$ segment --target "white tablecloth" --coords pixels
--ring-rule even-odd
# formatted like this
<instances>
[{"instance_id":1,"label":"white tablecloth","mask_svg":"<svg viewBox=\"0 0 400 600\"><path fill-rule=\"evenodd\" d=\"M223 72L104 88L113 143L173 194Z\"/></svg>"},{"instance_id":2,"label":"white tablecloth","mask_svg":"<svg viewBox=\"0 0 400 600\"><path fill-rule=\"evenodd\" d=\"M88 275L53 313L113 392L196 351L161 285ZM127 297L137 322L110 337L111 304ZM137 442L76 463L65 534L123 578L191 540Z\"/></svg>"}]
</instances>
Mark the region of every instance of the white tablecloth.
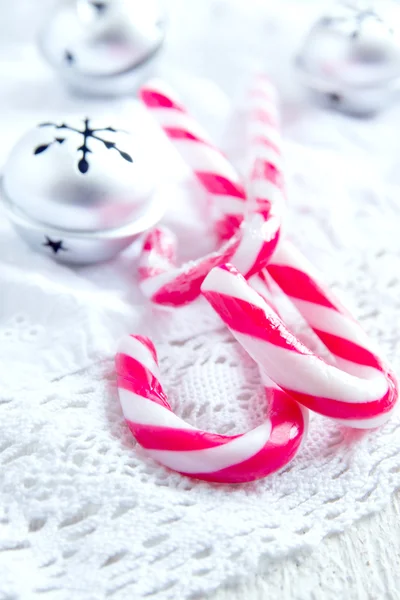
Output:
<instances>
[{"instance_id":1,"label":"white tablecloth","mask_svg":"<svg viewBox=\"0 0 400 600\"><path fill-rule=\"evenodd\" d=\"M147 307L136 286L135 246L111 263L72 270L28 249L2 215L0 226L0 430L0 598L40 598L45 591L48 599L201 598L221 584L245 579L248 574L268 569L271 560L317 544L325 535L345 529L362 516L381 508L400 481L400 419L396 414L386 426L369 433L355 433L315 416L306 445L288 468L260 482L234 487L212 485L187 479L156 465L134 442L123 421L115 386L113 356L118 338L125 332L142 332L154 338L173 407L194 425L228 433L243 431L261 420L264 413L256 370L203 301L171 313ZM241 168L244 160L243 135L244 95L250 72L264 65L281 90L289 198L288 233L348 303L398 371L400 366L399 272L400 175L398 170L400 106L394 106L373 120L356 120L309 105L298 88L289 62L316 3L305 3L300 14L287 21L299 3L283 3L279 9L262 2L227 1L191 3L175 0L171 4L171 34L161 69L163 76L177 87L188 105ZM9 40L2 47L0 102L0 162L4 162L12 144L26 128L40 121L72 115L117 114L153 155L155 171L169 207L166 218L183 240L183 257L197 255L209 245L206 226L189 204L202 196L134 100L92 101L70 97L30 44Z\"/></svg>"}]
</instances>

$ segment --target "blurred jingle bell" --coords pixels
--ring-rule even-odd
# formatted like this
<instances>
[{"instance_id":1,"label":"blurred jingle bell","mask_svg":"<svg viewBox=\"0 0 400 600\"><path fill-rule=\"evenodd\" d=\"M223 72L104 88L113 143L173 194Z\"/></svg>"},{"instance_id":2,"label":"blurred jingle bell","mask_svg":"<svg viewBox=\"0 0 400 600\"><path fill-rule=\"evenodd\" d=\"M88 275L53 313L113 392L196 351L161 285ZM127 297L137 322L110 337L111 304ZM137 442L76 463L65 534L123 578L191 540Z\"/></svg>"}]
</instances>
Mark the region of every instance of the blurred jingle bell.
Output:
<instances>
[{"instance_id":1,"label":"blurred jingle bell","mask_svg":"<svg viewBox=\"0 0 400 600\"><path fill-rule=\"evenodd\" d=\"M155 224L162 216L163 208L154 189L154 178L151 165L131 135L105 123L87 119L73 122L42 123L24 135L13 149L5 165L1 182L1 194L4 207L12 223L20 234L35 250L43 252L59 261L69 263L92 263L109 259L128 246L139 234Z\"/></svg>"},{"instance_id":2,"label":"blurred jingle bell","mask_svg":"<svg viewBox=\"0 0 400 600\"><path fill-rule=\"evenodd\" d=\"M53 13L43 29L39 44L45 57L56 70L69 87L78 92L94 95L116 95L133 92L142 81L153 75L158 54L164 40L166 20L157 0L74 0L74 2L62 5Z\"/></svg>"},{"instance_id":3,"label":"blurred jingle bell","mask_svg":"<svg viewBox=\"0 0 400 600\"><path fill-rule=\"evenodd\" d=\"M317 21L311 29L297 58L296 62L303 83L330 107L355 115L366 115L375 113L392 101L398 89L400 77L400 9L393 2L374 4L375 8L369 3L359 2L336 7L335 11Z\"/></svg>"}]
</instances>

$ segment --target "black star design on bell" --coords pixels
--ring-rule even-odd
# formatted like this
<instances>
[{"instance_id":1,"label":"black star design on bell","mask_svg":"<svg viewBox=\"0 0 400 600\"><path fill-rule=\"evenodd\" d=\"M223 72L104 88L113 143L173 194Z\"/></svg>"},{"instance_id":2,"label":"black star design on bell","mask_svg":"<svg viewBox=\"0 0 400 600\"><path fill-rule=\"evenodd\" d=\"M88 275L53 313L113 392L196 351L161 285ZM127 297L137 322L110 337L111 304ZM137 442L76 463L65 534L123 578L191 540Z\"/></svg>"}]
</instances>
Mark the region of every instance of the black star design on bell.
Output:
<instances>
[{"instance_id":1,"label":"black star design on bell","mask_svg":"<svg viewBox=\"0 0 400 600\"><path fill-rule=\"evenodd\" d=\"M333 92L327 94L329 101L333 104L338 104L341 102L342 98L338 93Z\"/></svg>"},{"instance_id":2,"label":"black star design on bell","mask_svg":"<svg viewBox=\"0 0 400 600\"><path fill-rule=\"evenodd\" d=\"M107 7L106 3L105 3L101 1L91 0L91 3L94 9L100 14L106 11Z\"/></svg>"},{"instance_id":3,"label":"black star design on bell","mask_svg":"<svg viewBox=\"0 0 400 600\"><path fill-rule=\"evenodd\" d=\"M42 244L43 246L51 248L54 254L57 254L60 250L65 251L68 249L63 246L63 241L61 240L56 241L52 240L47 236L45 236L46 242Z\"/></svg>"},{"instance_id":4,"label":"black star design on bell","mask_svg":"<svg viewBox=\"0 0 400 600\"><path fill-rule=\"evenodd\" d=\"M64 56L65 61L68 65L72 65L75 61L75 57L74 57L73 53L68 50L66 50Z\"/></svg>"}]
</instances>

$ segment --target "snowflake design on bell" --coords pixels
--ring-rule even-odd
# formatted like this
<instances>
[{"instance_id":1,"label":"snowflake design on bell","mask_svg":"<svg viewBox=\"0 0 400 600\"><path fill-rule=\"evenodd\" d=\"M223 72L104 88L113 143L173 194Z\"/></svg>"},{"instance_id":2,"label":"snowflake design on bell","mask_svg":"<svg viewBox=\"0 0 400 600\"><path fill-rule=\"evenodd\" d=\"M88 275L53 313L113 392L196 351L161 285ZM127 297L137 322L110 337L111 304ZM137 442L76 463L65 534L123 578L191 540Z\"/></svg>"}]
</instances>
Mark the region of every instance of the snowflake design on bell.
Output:
<instances>
[{"instance_id":1,"label":"snowflake design on bell","mask_svg":"<svg viewBox=\"0 0 400 600\"><path fill-rule=\"evenodd\" d=\"M77 147L77 151L81 153L81 157L77 165L78 169L82 174L86 174L90 167L87 155L93 152L87 145L87 141L91 138L103 144L109 150L114 150L125 160L132 163L133 160L130 154L120 149L115 142L106 139L98 134L102 132L109 132L116 133L120 131L112 127L94 128L90 126L90 119L86 118L84 121L84 127L82 130L68 125L64 123L58 124L50 122L42 123L37 127L51 127L61 131L78 133L84 138L81 146ZM34 154L38 155L46 151L55 144L63 144L67 138L63 136L55 136L51 142L37 146L34 150Z\"/></svg>"},{"instance_id":2,"label":"snowflake design on bell","mask_svg":"<svg viewBox=\"0 0 400 600\"><path fill-rule=\"evenodd\" d=\"M2 170L1 187L1 202L15 228L34 250L44 253L59 262L74 264L88 264L110 259L130 245L142 232L155 225L163 213L166 205L162 195L157 192L152 159L140 128L133 133L126 129L123 121L102 117L79 118L61 117L46 120L27 131L14 146Z\"/></svg>"},{"instance_id":3,"label":"snowflake design on bell","mask_svg":"<svg viewBox=\"0 0 400 600\"><path fill-rule=\"evenodd\" d=\"M348 31L349 35L352 39L356 39L361 36L364 25L369 22L374 21L384 26L389 34L393 34L393 30L375 10L369 8L351 14L350 16L326 16L321 19L321 24L326 27L337 26L343 26L344 30Z\"/></svg>"}]
</instances>

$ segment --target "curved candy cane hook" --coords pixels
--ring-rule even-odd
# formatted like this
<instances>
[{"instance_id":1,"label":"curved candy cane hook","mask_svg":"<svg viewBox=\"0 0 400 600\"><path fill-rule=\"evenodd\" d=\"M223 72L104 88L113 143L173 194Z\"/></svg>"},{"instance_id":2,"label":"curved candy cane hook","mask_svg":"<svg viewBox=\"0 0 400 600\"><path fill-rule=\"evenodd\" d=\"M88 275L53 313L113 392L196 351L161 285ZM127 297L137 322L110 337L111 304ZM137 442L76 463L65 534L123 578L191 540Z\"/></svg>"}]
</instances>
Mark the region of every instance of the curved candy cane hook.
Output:
<instances>
[{"instance_id":1,"label":"curved candy cane hook","mask_svg":"<svg viewBox=\"0 0 400 600\"><path fill-rule=\"evenodd\" d=\"M225 241L217 251L179 267L176 264L176 239L166 228L158 228L149 232L145 238L139 265L139 276L143 293L157 304L181 305L194 300L199 294L202 281L211 268L225 262L233 263L247 278L264 268L273 253L279 240L283 199L283 179L280 164L279 135L275 108L271 103L269 136L273 139L274 150L270 151L270 162L268 172L264 170L263 177L264 184L263 193L269 197L258 203L249 203L244 190L234 169L223 155L207 138L198 125L164 86L153 82L141 89L141 99L192 170L213 202L213 207L218 213L214 221L214 227L220 238Z\"/></svg>"},{"instance_id":2,"label":"curved candy cane hook","mask_svg":"<svg viewBox=\"0 0 400 600\"><path fill-rule=\"evenodd\" d=\"M191 477L215 482L234 483L247 482L261 478L283 467L296 455L305 434L308 420L307 411L280 389L267 376L262 377L268 404L268 415L264 423L244 434L228 436L200 430L190 425L173 413L161 384L155 348L149 339L141 336L126 336L120 344L116 358L119 397L124 416L132 433L140 445L144 447L152 458L173 470Z\"/></svg>"}]
</instances>

